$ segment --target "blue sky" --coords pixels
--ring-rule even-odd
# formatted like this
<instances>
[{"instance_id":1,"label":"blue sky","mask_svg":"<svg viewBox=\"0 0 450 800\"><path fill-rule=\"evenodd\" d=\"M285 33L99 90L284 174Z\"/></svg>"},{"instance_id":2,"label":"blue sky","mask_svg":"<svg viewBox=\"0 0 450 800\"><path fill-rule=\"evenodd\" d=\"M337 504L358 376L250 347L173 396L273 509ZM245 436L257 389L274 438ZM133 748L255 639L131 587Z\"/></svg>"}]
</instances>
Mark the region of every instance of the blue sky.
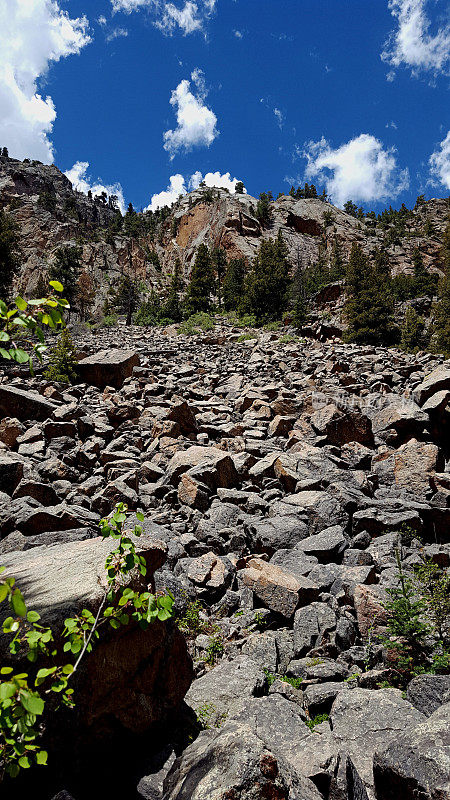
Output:
<instances>
[{"instance_id":1,"label":"blue sky","mask_svg":"<svg viewBox=\"0 0 450 800\"><path fill-rule=\"evenodd\" d=\"M270 189L274 195L305 179L327 189L336 205L350 198L368 209L381 209L389 202L413 204L417 195L447 196L450 189L450 11L442 0L185 0L5 0L0 5L0 145L7 145L11 155L56 163L80 189L112 190L139 208L172 200L205 177L208 184L234 187L234 179L241 179L252 195Z\"/></svg>"}]
</instances>

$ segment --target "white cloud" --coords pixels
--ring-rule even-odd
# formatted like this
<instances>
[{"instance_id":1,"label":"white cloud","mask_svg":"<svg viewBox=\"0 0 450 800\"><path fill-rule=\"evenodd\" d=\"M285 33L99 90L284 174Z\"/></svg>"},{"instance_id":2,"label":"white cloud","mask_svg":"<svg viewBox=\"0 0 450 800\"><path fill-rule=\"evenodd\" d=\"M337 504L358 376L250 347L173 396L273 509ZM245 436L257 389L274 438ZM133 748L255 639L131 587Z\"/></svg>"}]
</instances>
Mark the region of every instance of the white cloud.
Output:
<instances>
[{"instance_id":1,"label":"white cloud","mask_svg":"<svg viewBox=\"0 0 450 800\"><path fill-rule=\"evenodd\" d=\"M240 180L236 178L232 178L229 172L222 174L218 171L214 172L208 172L203 177L201 172L197 170L191 177L189 181L189 186L191 190L197 189L202 181L209 187L229 189L230 193L234 193L236 185Z\"/></svg>"},{"instance_id":2,"label":"white cloud","mask_svg":"<svg viewBox=\"0 0 450 800\"><path fill-rule=\"evenodd\" d=\"M450 130L443 141L441 141L438 147L432 154L429 160L431 177L432 175L431 184L436 185L441 184L450 190Z\"/></svg>"},{"instance_id":3,"label":"white cloud","mask_svg":"<svg viewBox=\"0 0 450 800\"><path fill-rule=\"evenodd\" d=\"M170 2L166 0L111 0L113 13L121 11L127 13L146 8L154 17L154 24L164 33L170 35L178 28L186 35L194 32L203 30L205 24L215 11L216 0L184 0L180 3Z\"/></svg>"},{"instance_id":4,"label":"white cloud","mask_svg":"<svg viewBox=\"0 0 450 800\"><path fill-rule=\"evenodd\" d=\"M123 214L125 210L125 204L123 192L121 184L117 183L110 185L105 185L98 180L93 182L87 174L89 166L89 162L83 162L77 161L72 168L64 173L71 182L74 189L85 194L90 190L93 196L99 195L103 192L107 192L108 196L116 194L118 206Z\"/></svg>"},{"instance_id":5,"label":"white cloud","mask_svg":"<svg viewBox=\"0 0 450 800\"><path fill-rule=\"evenodd\" d=\"M191 91L191 81L183 79L172 93L170 103L176 109L177 127L173 130L164 131L164 148L170 155L171 161L179 150L189 151L196 146L210 146L219 133L217 129L217 118L213 111L204 104L207 93L205 87L203 72L196 68L191 75L191 80L195 85L197 90L195 94Z\"/></svg>"},{"instance_id":6,"label":"white cloud","mask_svg":"<svg viewBox=\"0 0 450 800\"><path fill-rule=\"evenodd\" d=\"M317 179L325 184L327 192L333 202L342 207L348 199L355 201L376 201L395 197L409 186L409 175L407 169L399 171L393 149L386 150L378 139L368 134L361 134L334 150L323 137L319 142L307 142L302 154L308 161L305 173L305 180Z\"/></svg>"},{"instance_id":7,"label":"white cloud","mask_svg":"<svg viewBox=\"0 0 450 800\"><path fill-rule=\"evenodd\" d=\"M118 27L113 29L107 34L105 38L108 43L118 38L127 37L128 35L128 30L124 28Z\"/></svg>"},{"instance_id":8,"label":"white cloud","mask_svg":"<svg viewBox=\"0 0 450 800\"><path fill-rule=\"evenodd\" d=\"M170 206L177 201L180 195L185 195L189 189L191 191L198 188L202 181L209 187L225 188L234 194L238 178L232 178L229 172L222 174L219 171L206 173L204 177L200 171L196 171L186 182L184 176L179 173L170 177L170 183L166 190L153 195L150 203L145 210L150 210L154 211L166 205Z\"/></svg>"},{"instance_id":9,"label":"white cloud","mask_svg":"<svg viewBox=\"0 0 450 800\"><path fill-rule=\"evenodd\" d=\"M56 118L56 109L50 96L42 97L38 90L38 80L46 74L51 63L69 55L78 53L90 40L88 33L88 20L84 17L71 20L66 12L61 10L56 0L10 0L0 3L0 26L1 36L0 59L0 143L8 147L11 155L18 158L30 157L48 163L52 162L54 155L53 146L49 138Z\"/></svg>"},{"instance_id":10,"label":"white cloud","mask_svg":"<svg viewBox=\"0 0 450 800\"><path fill-rule=\"evenodd\" d=\"M100 15L97 21L102 26L106 25L107 21L106 17L104 15Z\"/></svg>"},{"instance_id":11,"label":"white cloud","mask_svg":"<svg viewBox=\"0 0 450 800\"><path fill-rule=\"evenodd\" d=\"M233 32L236 38L241 40L243 37L243 32L239 30L235 29Z\"/></svg>"},{"instance_id":12,"label":"white cloud","mask_svg":"<svg viewBox=\"0 0 450 800\"><path fill-rule=\"evenodd\" d=\"M150 204L143 210L147 211L150 210L155 211L159 208L165 206L170 206L178 199L180 195L184 195L187 191L184 178L182 174L177 174L170 177L170 183L166 190L160 192L153 195Z\"/></svg>"},{"instance_id":13,"label":"white cloud","mask_svg":"<svg viewBox=\"0 0 450 800\"><path fill-rule=\"evenodd\" d=\"M382 60L396 68L403 64L411 68L413 74L417 75L421 70L430 70L436 74L444 72L450 61L450 25L441 26L434 35L429 33L430 22L425 12L426 0L389 0L388 4L392 15L398 20L398 29L392 32L385 44L381 56ZM387 75L389 80L393 79L395 73L391 72Z\"/></svg>"},{"instance_id":14,"label":"white cloud","mask_svg":"<svg viewBox=\"0 0 450 800\"><path fill-rule=\"evenodd\" d=\"M277 121L277 123L280 129L284 128L283 127L284 121L284 115L281 110L277 109L279 108L274 108L273 111L275 117Z\"/></svg>"}]
</instances>

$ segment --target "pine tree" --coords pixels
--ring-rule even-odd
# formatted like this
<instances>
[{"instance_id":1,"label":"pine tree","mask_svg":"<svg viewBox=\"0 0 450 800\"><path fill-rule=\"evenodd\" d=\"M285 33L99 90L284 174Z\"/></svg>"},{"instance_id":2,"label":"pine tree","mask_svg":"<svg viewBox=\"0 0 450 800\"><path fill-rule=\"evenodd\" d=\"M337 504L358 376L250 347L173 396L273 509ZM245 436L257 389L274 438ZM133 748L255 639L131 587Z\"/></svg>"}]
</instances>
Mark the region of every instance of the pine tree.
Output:
<instances>
[{"instance_id":1,"label":"pine tree","mask_svg":"<svg viewBox=\"0 0 450 800\"><path fill-rule=\"evenodd\" d=\"M246 269L246 261L242 258L237 259L231 259L227 267L223 282L223 301L224 307L227 312L232 311L239 313L241 307L243 295L243 291Z\"/></svg>"},{"instance_id":2,"label":"pine tree","mask_svg":"<svg viewBox=\"0 0 450 800\"><path fill-rule=\"evenodd\" d=\"M423 318L419 316L416 310L411 306L407 309L401 330L401 338L400 347L407 352L414 352L421 348L423 344L424 322Z\"/></svg>"},{"instance_id":3,"label":"pine tree","mask_svg":"<svg viewBox=\"0 0 450 800\"><path fill-rule=\"evenodd\" d=\"M18 272L20 265L20 249L19 228L12 218L5 212L0 210L0 298L7 301L11 295L13 278Z\"/></svg>"},{"instance_id":4,"label":"pine tree","mask_svg":"<svg viewBox=\"0 0 450 800\"><path fill-rule=\"evenodd\" d=\"M268 227L271 222L270 193L262 192L259 197L257 204L255 216L263 227Z\"/></svg>"},{"instance_id":5,"label":"pine tree","mask_svg":"<svg viewBox=\"0 0 450 800\"><path fill-rule=\"evenodd\" d=\"M215 289L213 270L210 255L207 246L202 243L198 248L195 261L192 270L185 300L185 305L186 313L190 315L199 312L208 312L212 306L212 301L211 296Z\"/></svg>"},{"instance_id":6,"label":"pine tree","mask_svg":"<svg viewBox=\"0 0 450 800\"><path fill-rule=\"evenodd\" d=\"M211 259L212 265L217 277L217 283L216 281L218 305L220 310L222 303L222 284L227 265L226 251L222 248L216 246L211 253Z\"/></svg>"},{"instance_id":7,"label":"pine tree","mask_svg":"<svg viewBox=\"0 0 450 800\"><path fill-rule=\"evenodd\" d=\"M65 245L58 248L55 254L55 259L49 270L49 276L51 280L58 280L64 285L64 295L72 306L76 296L78 276L81 268L82 248L78 246Z\"/></svg>"},{"instance_id":8,"label":"pine tree","mask_svg":"<svg viewBox=\"0 0 450 800\"><path fill-rule=\"evenodd\" d=\"M393 324L392 318L393 308L390 296L389 285L383 272L379 272L374 264L369 264L367 258L358 244L353 243L349 261L347 267L346 280L348 298L344 307L344 312L348 326L345 336L346 341L362 344L368 344L379 345L392 343L395 339L397 332Z\"/></svg>"},{"instance_id":9,"label":"pine tree","mask_svg":"<svg viewBox=\"0 0 450 800\"><path fill-rule=\"evenodd\" d=\"M238 181L235 186L235 193L238 194L244 194L244 184L242 181Z\"/></svg>"},{"instance_id":10,"label":"pine tree","mask_svg":"<svg viewBox=\"0 0 450 800\"><path fill-rule=\"evenodd\" d=\"M329 282L335 282L341 280L345 275L345 265L340 244L338 238L334 237L333 241L329 272Z\"/></svg>"},{"instance_id":11,"label":"pine tree","mask_svg":"<svg viewBox=\"0 0 450 800\"><path fill-rule=\"evenodd\" d=\"M126 324L129 326L132 322L132 316L138 306L140 293L138 280L130 275L123 275L120 279L117 288L112 294L112 306L120 313L126 314Z\"/></svg>"},{"instance_id":12,"label":"pine tree","mask_svg":"<svg viewBox=\"0 0 450 800\"><path fill-rule=\"evenodd\" d=\"M181 270L181 263L179 258L177 258L174 265L174 270L172 276L168 294L166 302L163 307L163 317L177 322L180 322L182 318L181 304L179 295L182 290L183 286Z\"/></svg>"},{"instance_id":13,"label":"pine tree","mask_svg":"<svg viewBox=\"0 0 450 800\"><path fill-rule=\"evenodd\" d=\"M414 268L414 293L416 297L427 296L431 298L435 295L436 292L438 279L436 275L430 274L425 267L422 254L418 247L413 252L412 257Z\"/></svg>"},{"instance_id":14,"label":"pine tree","mask_svg":"<svg viewBox=\"0 0 450 800\"><path fill-rule=\"evenodd\" d=\"M75 380L77 376L75 367L77 363L76 352L68 327L63 329L58 339L56 347L51 352L48 366L43 376L49 381L55 381L63 383L71 383Z\"/></svg>"},{"instance_id":15,"label":"pine tree","mask_svg":"<svg viewBox=\"0 0 450 800\"><path fill-rule=\"evenodd\" d=\"M287 256L287 249L280 231L276 239L270 239L261 242L259 250L246 277L244 304L245 310L255 315L258 320L273 319L279 316L286 306L289 283L289 264Z\"/></svg>"},{"instance_id":16,"label":"pine tree","mask_svg":"<svg viewBox=\"0 0 450 800\"><path fill-rule=\"evenodd\" d=\"M450 358L450 220L445 230L443 244L441 251L441 261L444 274L439 283L438 296L438 301L435 308L435 315L433 342L436 351Z\"/></svg>"}]
</instances>

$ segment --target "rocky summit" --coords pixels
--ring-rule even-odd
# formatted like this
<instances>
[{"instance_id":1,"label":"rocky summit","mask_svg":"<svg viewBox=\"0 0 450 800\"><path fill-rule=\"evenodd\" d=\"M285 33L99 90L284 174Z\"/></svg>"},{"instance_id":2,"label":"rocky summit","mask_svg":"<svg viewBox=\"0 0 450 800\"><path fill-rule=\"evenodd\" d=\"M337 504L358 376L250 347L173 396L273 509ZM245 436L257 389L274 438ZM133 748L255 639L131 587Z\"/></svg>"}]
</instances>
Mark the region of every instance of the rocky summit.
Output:
<instances>
[{"instance_id":1,"label":"rocky summit","mask_svg":"<svg viewBox=\"0 0 450 800\"><path fill-rule=\"evenodd\" d=\"M31 377L21 368L2 372L0 387L0 562L23 590L28 605L54 621L82 607L98 610L106 543L99 537L98 522L120 502L145 516L139 547L155 590L169 590L175 599L176 621L154 623L147 632L127 626L116 639L101 640L80 680L76 720L54 731L56 753L46 770L34 771L32 783L20 782L21 796L81 800L97 797L173 800L444 800L450 798L450 675L425 669L402 685L398 660L383 638L389 630L389 593L425 559L448 573L450 562L450 362L434 355L343 343L339 340L294 339L280 332L259 330L248 339L221 318L210 332L193 336L175 335L172 329L126 327L83 334L75 343L81 353L77 382L69 386ZM102 743L114 737L117 758L100 758ZM72 724L88 745L88 754L69 736Z\"/></svg>"}]
</instances>

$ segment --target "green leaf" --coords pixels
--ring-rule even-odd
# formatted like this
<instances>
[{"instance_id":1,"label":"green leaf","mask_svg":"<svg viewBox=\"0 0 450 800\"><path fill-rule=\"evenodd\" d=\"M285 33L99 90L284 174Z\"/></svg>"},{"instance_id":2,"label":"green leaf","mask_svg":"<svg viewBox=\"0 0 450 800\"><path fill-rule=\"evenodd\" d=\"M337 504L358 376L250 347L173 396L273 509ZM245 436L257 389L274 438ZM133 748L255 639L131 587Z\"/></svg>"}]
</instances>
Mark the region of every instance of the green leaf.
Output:
<instances>
[{"instance_id":1,"label":"green leaf","mask_svg":"<svg viewBox=\"0 0 450 800\"><path fill-rule=\"evenodd\" d=\"M9 591L9 587L5 584L1 584L0 587L0 603L4 601L7 596Z\"/></svg>"},{"instance_id":2,"label":"green leaf","mask_svg":"<svg viewBox=\"0 0 450 800\"><path fill-rule=\"evenodd\" d=\"M22 617L26 616L27 611L23 596L19 589L16 589L13 593L11 600L12 607L16 615Z\"/></svg>"},{"instance_id":3,"label":"green leaf","mask_svg":"<svg viewBox=\"0 0 450 800\"><path fill-rule=\"evenodd\" d=\"M0 669L0 674L7 675L5 674L9 674L13 672L13 668L11 667L4 667Z\"/></svg>"},{"instance_id":4,"label":"green leaf","mask_svg":"<svg viewBox=\"0 0 450 800\"><path fill-rule=\"evenodd\" d=\"M64 290L64 288L60 281L54 280L52 281L50 281L49 284L55 291L59 292L63 292Z\"/></svg>"},{"instance_id":5,"label":"green leaf","mask_svg":"<svg viewBox=\"0 0 450 800\"><path fill-rule=\"evenodd\" d=\"M26 301L20 296L19 296L15 299L15 303L17 307L20 311L25 311L27 308L27 301Z\"/></svg>"},{"instance_id":6,"label":"green leaf","mask_svg":"<svg viewBox=\"0 0 450 800\"><path fill-rule=\"evenodd\" d=\"M20 364L24 363L28 361L29 361L29 355L23 350L19 348L18 348L11 351L10 350L11 357L13 360Z\"/></svg>"},{"instance_id":7,"label":"green leaf","mask_svg":"<svg viewBox=\"0 0 450 800\"><path fill-rule=\"evenodd\" d=\"M43 751L39 751L36 755L36 763L39 765L46 765L47 763L48 758L48 754L46 751L42 750Z\"/></svg>"},{"instance_id":8,"label":"green leaf","mask_svg":"<svg viewBox=\"0 0 450 800\"><path fill-rule=\"evenodd\" d=\"M35 611L29 611L27 614L27 621L31 623L38 622L40 618L41 619L40 615Z\"/></svg>"},{"instance_id":9,"label":"green leaf","mask_svg":"<svg viewBox=\"0 0 450 800\"><path fill-rule=\"evenodd\" d=\"M25 710L31 714L37 716L42 714L44 709L45 704L43 699L36 695L32 695L31 693L21 692L20 697L20 701Z\"/></svg>"},{"instance_id":10,"label":"green leaf","mask_svg":"<svg viewBox=\"0 0 450 800\"><path fill-rule=\"evenodd\" d=\"M10 336L5 332L7 331L0 331L0 341L10 341Z\"/></svg>"},{"instance_id":11,"label":"green leaf","mask_svg":"<svg viewBox=\"0 0 450 800\"><path fill-rule=\"evenodd\" d=\"M0 347L0 356L8 360L11 360L11 356L9 352L3 348Z\"/></svg>"},{"instance_id":12,"label":"green leaf","mask_svg":"<svg viewBox=\"0 0 450 800\"><path fill-rule=\"evenodd\" d=\"M143 513L142 512L138 512L136 513L136 517L140 522L144 522L145 518Z\"/></svg>"},{"instance_id":13,"label":"green leaf","mask_svg":"<svg viewBox=\"0 0 450 800\"><path fill-rule=\"evenodd\" d=\"M26 605L22 594L19 589L15 589L12 594L10 601L12 608L16 615L21 617L25 617L27 613Z\"/></svg>"},{"instance_id":14,"label":"green leaf","mask_svg":"<svg viewBox=\"0 0 450 800\"><path fill-rule=\"evenodd\" d=\"M29 760L27 756L21 756L23 757L19 758L19 764L23 769L27 769L30 768L30 764Z\"/></svg>"}]
</instances>

